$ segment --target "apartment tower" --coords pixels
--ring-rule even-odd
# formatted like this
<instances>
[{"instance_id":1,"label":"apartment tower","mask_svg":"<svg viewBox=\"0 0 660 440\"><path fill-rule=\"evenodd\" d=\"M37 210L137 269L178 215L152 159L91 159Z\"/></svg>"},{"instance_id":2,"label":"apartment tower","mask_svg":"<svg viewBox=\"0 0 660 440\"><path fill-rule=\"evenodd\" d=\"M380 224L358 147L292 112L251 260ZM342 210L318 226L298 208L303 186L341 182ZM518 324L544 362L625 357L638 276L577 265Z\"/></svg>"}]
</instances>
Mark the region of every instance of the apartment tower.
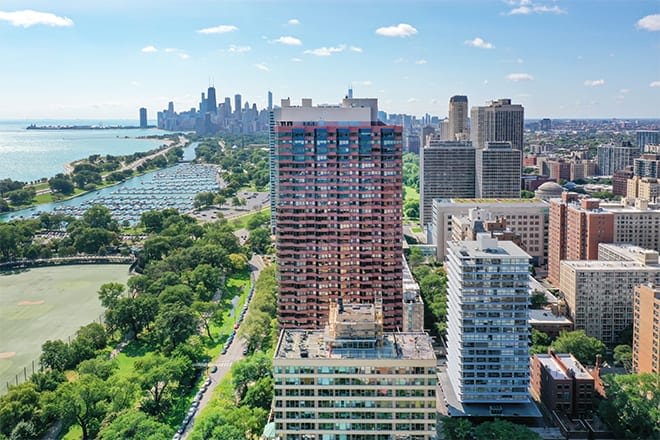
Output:
<instances>
[{"instance_id":1,"label":"apartment tower","mask_svg":"<svg viewBox=\"0 0 660 440\"><path fill-rule=\"evenodd\" d=\"M660 285L646 284L635 287L634 292L633 349L633 371L636 373L651 373L660 374Z\"/></svg>"},{"instance_id":2,"label":"apartment tower","mask_svg":"<svg viewBox=\"0 0 660 440\"><path fill-rule=\"evenodd\" d=\"M302 106L291 106L289 99L282 100L282 106L273 110L272 169L276 177L272 183L277 192L275 203L275 228L279 283L278 318L282 328L321 329L327 322L329 302L340 298L350 303L367 303L382 302L385 329L394 330L402 324L402 127L385 125L377 120L378 107L376 99L345 98L341 105L312 107L311 99L303 99Z\"/></svg>"},{"instance_id":3,"label":"apartment tower","mask_svg":"<svg viewBox=\"0 0 660 440\"><path fill-rule=\"evenodd\" d=\"M521 190L521 171L522 151L516 149L512 149L511 142L486 142L485 148L476 150L475 163L475 198L519 198Z\"/></svg>"},{"instance_id":4,"label":"apartment tower","mask_svg":"<svg viewBox=\"0 0 660 440\"><path fill-rule=\"evenodd\" d=\"M468 100L467 96L459 95L450 97L448 113L449 125L449 140L452 141L458 140L460 141L469 139L468 118Z\"/></svg>"},{"instance_id":5,"label":"apartment tower","mask_svg":"<svg viewBox=\"0 0 660 440\"><path fill-rule=\"evenodd\" d=\"M522 151L523 147L523 136L524 110L523 106L516 104L511 104L511 99L498 99L500 100L490 102L487 106L473 107L471 111L471 139L475 148L482 149L486 147L486 142L493 141L497 142L502 141L511 143L514 149Z\"/></svg>"},{"instance_id":6,"label":"apartment tower","mask_svg":"<svg viewBox=\"0 0 660 440\"><path fill-rule=\"evenodd\" d=\"M528 402L529 370L529 290L529 256L511 241L499 241L488 234L478 234L476 241L449 241L448 258L445 266L448 272L447 373L453 391L460 403L490 404L523 403Z\"/></svg>"}]
</instances>

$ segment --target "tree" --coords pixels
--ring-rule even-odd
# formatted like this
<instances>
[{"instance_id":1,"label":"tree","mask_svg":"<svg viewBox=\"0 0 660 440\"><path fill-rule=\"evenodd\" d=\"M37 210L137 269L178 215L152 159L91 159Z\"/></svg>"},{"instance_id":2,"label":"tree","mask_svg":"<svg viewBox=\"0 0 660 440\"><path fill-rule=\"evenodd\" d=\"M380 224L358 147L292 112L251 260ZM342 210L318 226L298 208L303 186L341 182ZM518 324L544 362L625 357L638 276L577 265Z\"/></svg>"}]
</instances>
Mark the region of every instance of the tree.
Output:
<instances>
[{"instance_id":1,"label":"tree","mask_svg":"<svg viewBox=\"0 0 660 440\"><path fill-rule=\"evenodd\" d=\"M474 440L491 440L495 439L508 440L541 440L540 435L525 426L519 425L503 420L497 419L491 422L486 422L482 423L474 429Z\"/></svg>"},{"instance_id":2,"label":"tree","mask_svg":"<svg viewBox=\"0 0 660 440\"><path fill-rule=\"evenodd\" d=\"M632 357L632 349L630 345L621 344L623 345L618 345L614 348L613 353L613 358L616 363L624 366L628 369L631 365Z\"/></svg>"},{"instance_id":3,"label":"tree","mask_svg":"<svg viewBox=\"0 0 660 440\"><path fill-rule=\"evenodd\" d=\"M48 181L49 186L52 191L66 195L73 194L75 188L73 184L69 179L62 175L61 177L56 176L52 178Z\"/></svg>"},{"instance_id":4,"label":"tree","mask_svg":"<svg viewBox=\"0 0 660 440\"><path fill-rule=\"evenodd\" d=\"M233 386L240 399L243 399L247 390L248 384L265 377L272 377L272 361L264 352L258 352L251 356L235 363L231 366L232 382Z\"/></svg>"},{"instance_id":5,"label":"tree","mask_svg":"<svg viewBox=\"0 0 660 440\"><path fill-rule=\"evenodd\" d=\"M520 195L521 198L530 198L530 199L535 197L535 193L533 191L525 190L521 190Z\"/></svg>"},{"instance_id":6,"label":"tree","mask_svg":"<svg viewBox=\"0 0 660 440\"><path fill-rule=\"evenodd\" d=\"M208 338L212 341L214 340L211 333L210 327L210 323L217 319L217 315L222 316L220 307L217 303L211 302L200 301L196 301L192 304L191 308L197 315L199 319L205 327L207 334Z\"/></svg>"},{"instance_id":7,"label":"tree","mask_svg":"<svg viewBox=\"0 0 660 440\"><path fill-rule=\"evenodd\" d=\"M125 291L125 287L123 284L115 282L112 282L101 285L98 292L99 299L103 307L107 308L111 308L115 307L117 303Z\"/></svg>"},{"instance_id":8,"label":"tree","mask_svg":"<svg viewBox=\"0 0 660 440\"><path fill-rule=\"evenodd\" d=\"M22 205L29 204L36 195L36 192L31 188L27 189L20 189L12 191L5 193L5 197L9 198L10 202L14 205Z\"/></svg>"},{"instance_id":9,"label":"tree","mask_svg":"<svg viewBox=\"0 0 660 440\"><path fill-rule=\"evenodd\" d=\"M154 296L146 295L140 295L134 298L120 298L114 307L106 311L106 322L110 328L125 331L131 331L136 339L138 339L139 333L148 325L153 321L158 310L158 301Z\"/></svg>"},{"instance_id":10,"label":"tree","mask_svg":"<svg viewBox=\"0 0 660 440\"><path fill-rule=\"evenodd\" d=\"M404 203L404 213L407 218L411 219L415 219L419 218L419 200L410 200Z\"/></svg>"},{"instance_id":11,"label":"tree","mask_svg":"<svg viewBox=\"0 0 660 440\"><path fill-rule=\"evenodd\" d=\"M161 305L168 304L180 304L186 306L190 306L193 302L193 293L192 289L188 286L183 284L175 284L177 285L169 286L165 287L159 295L158 299Z\"/></svg>"},{"instance_id":12,"label":"tree","mask_svg":"<svg viewBox=\"0 0 660 440\"><path fill-rule=\"evenodd\" d=\"M254 252L260 254L265 254L271 244L271 236L270 231L264 227L260 227L253 230L249 233L248 243Z\"/></svg>"},{"instance_id":13,"label":"tree","mask_svg":"<svg viewBox=\"0 0 660 440\"><path fill-rule=\"evenodd\" d=\"M27 382L16 386L12 386L9 390L8 393L0 398L0 435L10 436L15 426L22 422L29 423L35 426L40 426L41 412L39 400L39 395L35 383Z\"/></svg>"},{"instance_id":14,"label":"tree","mask_svg":"<svg viewBox=\"0 0 660 440\"><path fill-rule=\"evenodd\" d=\"M547 352L548 347L551 343L551 338L545 333L540 331L535 328L532 328L531 335L531 340L532 346L530 350L531 354L541 354Z\"/></svg>"},{"instance_id":15,"label":"tree","mask_svg":"<svg viewBox=\"0 0 660 440\"><path fill-rule=\"evenodd\" d=\"M42 367L51 369L57 371L64 371L70 365L70 349L68 344L60 340L53 341L49 340L42 345L42 353L40 357L40 363Z\"/></svg>"},{"instance_id":16,"label":"tree","mask_svg":"<svg viewBox=\"0 0 660 440\"><path fill-rule=\"evenodd\" d=\"M208 298L203 296L198 299L205 300L210 300L222 285L224 277L221 270L208 263L203 263L198 265L190 272L186 275L187 280L186 282L189 286L199 292L200 285L204 288L203 292L208 292Z\"/></svg>"},{"instance_id":17,"label":"tree","mask_svg":"<svg viewBox=\"0 0 660 440\"><path fill-rule=\"evenodd\" d=\"M270 410L273 397L274 397L274 383L272 377L269 376L258 379L253 385L249 386L241 403L254 408L261 408L265 410Z\"/></svg>"},{"instance_id":18,"label":"tree","mask_svg":"<svg viewBox=\"0 0 660 440\"><path fill-rule=\"evenodd\" d=\"M97 357L97 358L88 359L83 361L78 365L77 370L79 374L93 375L103 380L107 380L114 372L118 367L117 362L113 359L106 359Z\"/></svg>"},{"instance_id":19,"label":"tree","mask_svg":"<svg viewBox=\"0 0 660 440\"><path fill-rule=\"evenodd\" d=\"M542 309L547 303L546 297L544 292L534 291L531 298L531 308L534 309Z\"/></svg>"},{"instance_id":20,"label":"tree","mask_svg":"<svg viewBox=\"0 0 660 440\"><path fill-rule=\"evenodd\" d=\"M472 440L472 425L468 420L464 418L447 417L442 419L442 430L446 440Z\"/></svg>"},{"instance_id":21,"label":"tree","mask_svg":"<svg viewBox=\"0 0 660 440\"><path fill-rule=\"evenodd\" d=\"M142 390L147 392L148 398L142 401L142 408L148 413L154 415L160 414L167 409L169 402L169 392L176 390L178 384L189 372L193 368L189 360L180 357L172 358L167 358L161 355L152 353L135 362L135 369L139 374L138 378L139 384Z\"/></svg>"},{"instance_id":22,"label":"tree","mask_svg":"<svg viewBox=\"0 0 660 440\"><path fill-rule=\"evenodd\" d=\"M121 439L144 440L157 440L171 438L173 429L169 426L140 411L134 411L128 410L119 414L100 432L99 436L100 440L114 440Z\"/></svg>"},{"instance_id":23,"label":"tree","mask_svg":"<svg viewBox=\"0 0 660 440\"><path fill-rule=\"evenodd\" d=\"M111 246L116 238L116 233L115 233L103 228L81 227L82 228L77 228L71 233L71 237L74 241L74 246L78 252L93 254L98 253L101 248Z\"/></svg>"},{"instance_id":24,"label":"tree","mask_svg":"<svg viewBox=\"0 0 660 440\"><path fill-rule=\"evenodd\" d=\"M56 392L57 396L55 403L57 409L58 415L66 421L73 422L81 427L83 440L93 439L97 437L103 419L107 414L109 407L109 386L101 379L92 375L80 375L76 381L63 383Z\"/></svg>"},{"instance_id":25,"label":"tree","mask_svg":"<svg viewBox=\"0 0 660 440\"><path fill-rule=\"evenodd\" d=\"M606 346L599 340L595 338L587 336L583 330L578 330L571 332L562 332L558 338L552 344L552 349L558 353L570 353L574 355L578 361L584 365L593 365L597 355L604 355L606 352Z\"/></svg>"},{"instance_id":26,"label":"tree","mask_svg":"<svg viewBox=\"0 0 660 440\"><path fill-rule=\"evenodd\" d=\"M96 204L91 207L82 215L82 222L91 228L99 228L115 232L119 230L117 221L113 219L111 211L105 206Z\"/></svg>"},{"instance_id":27,"label":"tree","mask_svg":"<svg viewBox=\"0 0 660 440\"><path fill-rule=\"evenodd\" d=\"M164 216L161 211L150 210L152 211L146 211L141 214L140 222L145 228L147 232L152 233L159 233L162 231L162 227Z\"/></svg>"},{"instance_id":28,"label":"tree","mask_svg":"<svg viewBox=\"0 0 660 440\"><path fill-rule=\"evenodd\" d=\"M618 438L635 439L655 439L660 438L660 375L649 373L641 374L617 375L612 374L604 375L603 380L608 399L601 402L599 408L599 413L602 419L606 421L614 431Z\"/></svg>"},{"instance_id":29,"label":"tree","mask_svg":"<svg viewBox=\"0 0 660 440\"><path fill-rule=\"evenodd\" d=\"M66 377L63 372L59 371L52 370L36 371L29 380L34 383L38 392L50 391L54 391L60 384L66 381Z\"/></svg>"},{"instance_id":30,"label":"tree","mask_svg":"<svg viewBox=\"0 0 660 440\"><path fill-rule=\"evenodd\" d=\"M205 208L214 204L215 193L211 192L201 192L195 195L193 204L195 208Z\"/></svg>"},{"instance_id":31,"label":"tree","mask_svg":"<svg viewBox=\"0 0 660 440\"><path fill-rule=\"evenodd\" d=\"M223 425L219 425L214 428L211 434L210 440L243 440L246 438L244 433L241 429L234 425L229 425L225 424Z\"/></svg>"},{"instance_id":32,"label":"tree","mask_svg":"<svg viewBox=\"0 0 660 440\"><path fill-rule=\"evenodd\" d=\"M240 253L233 253L228 255L229 262L231 270L235 272L240 272L244 271L247 267L248 261L245 255Z\"/></svg>"},{"instance_id":33,"label":"tree","mask_svg":"<svg viewBox=\"0 0 660 440\"><path fill-rule=\"evenodd\" d=\"M40 438L34 424L30 422L20 421L22 422L17 423L9 436L9 440L30 440Z\"/></svg>"},{"instance_id":34,"label":"tree","mask_svg":"<svg viewBox=\"0 0 660 440\"><path fill-rule=\"evenodd\" d=\"M178 344L184 342L191 336L197 332L198 320L197 316L189 307L179 304L165 304L161 309L156 317L154 324L154 335L163 348L169 351L174 350Z\"/></svg>"}]
</instances>

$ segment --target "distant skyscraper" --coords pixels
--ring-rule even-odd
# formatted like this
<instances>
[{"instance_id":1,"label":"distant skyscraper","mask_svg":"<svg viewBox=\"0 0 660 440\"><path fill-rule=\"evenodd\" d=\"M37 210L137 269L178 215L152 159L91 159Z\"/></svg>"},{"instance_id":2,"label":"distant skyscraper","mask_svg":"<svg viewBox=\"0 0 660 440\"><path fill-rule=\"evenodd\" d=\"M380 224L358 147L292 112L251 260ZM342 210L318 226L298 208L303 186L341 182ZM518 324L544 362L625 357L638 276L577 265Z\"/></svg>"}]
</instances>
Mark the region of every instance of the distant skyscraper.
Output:
<instances>
[{"instance_id":1,"label":"distant skyscraper","mask_svg":"<svg viewBox=\"0 0 660 440\"><path fill-rule=\"evenodd\" d=\"M274 212L279 280L278 319L283 328L321 328L327 321L330 301L341 297L347 302L371 303L382 302L385 329L393 330L401 326L403 304L402 299L402 229L402 127L384 125L377 120L377 99L345 99L340 106L313 107L311 99L303 99L302 106L292 107L288 99L283 99L281 108L274 109L273 132L271 159L277 192Z\"/></svg>"},{"instance_id":2,"label":"distant skyscraper","mask_svg":"<svg viewBox=\"0 0 660 440\"><path fill-rule=\"evenodd\" d=\"M640 155L639 149L626 141L620 145L615 145L611 144L607 145L600 145L597 150L598 171L600 175L612 176L614 173L634 164L634 159Z\"/></svg>"},{"instance_id":3,"label":"distant skyscraper","mask_svg":"<svg viewBox=\"0 0 660 440\"><path fill-rule=\"evenodd\" d=\"M207 112L214 113L214 115L217 111L216 91L214 87L212 86L208 88L207 93Z\"/></svg>"},{"instance_id":4,"label":"distant skyscraper","mask_svg":"<svg viewBox=\"0 0 660 440\"><path fill-rule=\"evenodd\" d=\"M521 105L515 104L511 104L511 99L498 99L500 100L490 102L488 106L482 107L473 107L471 111L471 139L475 148L482 149L486 146L486 142L497 142L506 141L511 142L513 148L522 151L523 147L523 137L524 109Z\"/></svg>"},{"instance_id":5,"label":"distant skyscraper","mask_svg":"<svg viewBox=\"0 0 660 440\"><path fill-rule=\"evenodd\" d=\"M476 241L448 242L449 253L446 264L448 277L447 288L448 295L447 340L447 374L454 392L460 403L499 404L528 402L529 368L529 300L530 296L529 279L529 262L530 256L510 241L499 241L487 234L478 234Z\"/></svg>"},{"instance_id":6,"label":"distant skyscraper","mask_svg":"<svg viewBox=\"0 0 660 440\"><path fill-rule=\"evenodd\" d=\"M522 153L520 150L512 149L510 142L487 142L485 148L476 150L475 165L475 175L476 179L475 186L475 197L480 198L519 198L521 189L521 167Z\"/></svg>"},{"instance_id":7,"label":"distant skyscraper","mask_svg":"<svg viewBox=\"0 0 660 440\"><path fill-rule=\"evenodd\" d=\"M140 108L139 110L140 128L147 128L148 124L147 115L147 109L145 108Z\"/></svg>"},{"instance_id":8,"label":"distant skyscraper","mask_svg":"<svg viewBox=\"0 0 660 440\"><path fill-rule=\"evenodd\" d=\"M224 104L224 110L225 112L224 117L228 118L229 117L231 116L232 112L231 100L229 97L225 97Z\"/></svg>"},{"instance_id":9,"label":"distant skyscraper","mask_svg":"<svg viewBox=\"0 0 660 440\"><path fill-rule=\"evenodd\" d=\"M475 150L470 141L442 141L437 138L430 138L428 143L422 148L420 158L420 223L425 226L432 222L432 200L440 198L473 198L475 194Z\"/></svg>"},{"instance_id":10,"label":"distant skyscraper","mask_svg":"<svg viewBox=\"0 0 660 440\"><path fill-rule=\"evenodd\" d=\"M274 109L273 108L273 95L271 91L268 91L268 105L267 109L270 110Z\"/></svg>"},{"instance_id":11,"label":"distant skyscraper","mask_svg":"<svg viewBox=\"0 0 660 440\"><path fill-rule=\"evenodd\" d=\"M468 100L467 96L457 95L451 97L449 103L449 110L448 114L449 120L449 141L460 140L465 140L469 139L468 122Z\"/></svg>"},{"instance_id":12,"label":"distant skyscraper","mask_svg":"<svg viewBox=\"0 0 660 440\"><path fill-rule=\"evenodd\" d=\"M547 131L551 130L552 126L551 119L547 118L545 118L540 121L540 129L543 131Z\"/></svg>"},{"instance_id":13,"label":"distant skyscraper","mask_svg":"<svg viewBox=\"0 0 660 440\"><path fill-rule=\"evenodd\" d=\"M241 101L242 103L242 98L240 94L236 94L234 98L234 110L237 116L241 114L242 106Z\"/></svg>"}]
</instances>

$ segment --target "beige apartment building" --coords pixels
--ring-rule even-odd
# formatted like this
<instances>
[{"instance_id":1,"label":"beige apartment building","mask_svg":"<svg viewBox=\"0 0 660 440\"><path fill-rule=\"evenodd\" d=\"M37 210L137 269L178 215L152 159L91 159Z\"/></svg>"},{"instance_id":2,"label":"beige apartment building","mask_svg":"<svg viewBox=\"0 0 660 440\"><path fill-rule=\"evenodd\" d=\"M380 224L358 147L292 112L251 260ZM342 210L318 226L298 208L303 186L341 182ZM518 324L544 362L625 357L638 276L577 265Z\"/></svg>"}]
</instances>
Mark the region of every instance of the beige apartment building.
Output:
<instances>
[{"instance_id":1,"label":"beige apartment building","mask_svg":"<svg viewBox=\"0 0 660 440\"><path fill-rule=\"evenodd\" d=\"M636 373L651 373L660 374L660 285L647 284L636 287L634 293L633 350L633 371Z\"/></svg>"},{"instance_id":2,"label":"beige apartment building","mask_svg":"<svg viewBox=\"0 0 660 440\"><path fill-rule=\"evenodd\" d=\"M576 330L584 330L587 335L595 337L608 344L614 344L618 341L620 333L633 323L633 300L634 290L637 286L651 282L660 284L660 269L657 252L629 245L600 244L599 260L561 261L560 291L563 295Z\"/></svg>"},{"instance_id":3,"label":"beige apartment building","mask_svg":"<svg viewBox=\"0 0 660 440\"><path fill-rule=\"evenodd\" d=\"M547 257L546 251L549 204L537 199L438 199L433 201L432 243L436 246L436 256L439 261L444 261L447 254L447 242L453 239L453 218L467 216L471 208L480 208L490 213L493 218L502 218L506 220L507 227L514 233L520 236L521 244L532 259L532 263L536 266L545 266Z\"/></svg>"},{"instance_id":4,"label":"beige apartment building","mask_svg":"<svg viewBox=\"0 0 660 440\"><path fill-rule=\"evenodd\" d=\"M381 304L355 304L345 305L340 302L331 304L328 324L324 331L283 329L281 333L274 358L275 398L274 417L277 435L284 440L314 439L379 440L402 438L413 440L428 440L436 438L436 359L428 334L421 332L383 333Z\"/></svg>"},{"instance_id":5,"label":"beige apartment building","mask_svg":"<svg viewBox=\"0 0 660 440\"><path fill-rule=\"evenodd\" d=\"M627 198L637 198L649 201L660 201L660 181L656 178L633 176L627 183Z\"/></svg>"}]
</instances>

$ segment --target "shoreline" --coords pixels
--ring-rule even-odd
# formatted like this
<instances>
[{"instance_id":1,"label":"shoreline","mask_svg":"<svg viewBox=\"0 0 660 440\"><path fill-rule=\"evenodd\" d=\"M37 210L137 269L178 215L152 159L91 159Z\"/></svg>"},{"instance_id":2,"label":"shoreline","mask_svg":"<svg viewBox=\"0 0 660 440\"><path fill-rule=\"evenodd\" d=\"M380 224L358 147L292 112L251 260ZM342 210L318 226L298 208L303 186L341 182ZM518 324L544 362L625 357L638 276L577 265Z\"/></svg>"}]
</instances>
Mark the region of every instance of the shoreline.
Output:
<instances>
[{"instance_id":1,"label":"shoreline","mask_svg":"<svg viewBox=\"0 0 660 440\"><path fill-rule=\"evenodd\" d=\"M68 196L55 200L39 202L26 205L0 213L0 217L20 211L32 209L51 203L57 203L71 200L98 191L115 186L128 180L134 178L139 177L148 173L162 169L168 168L172 165L137 172L136 169L143 163L150 159L166 154L173 149L178 147L185 148L185 145L192 141L184 134L179 134L178 140L168 139L163 139L167 146L162 147L152 154L138 159L129 164L122 166L120 170L133 169L134 173L130 178L123 181L118 181L102 185L91 190L84 190L79 193ZM64 164L64 174L71 175L76 164L83 162L87 158L83 158ZM31 184L25 186L32 187L45 182L40 182L37 184ZM47 194L52 194L49 188ZM39 191L35 190L39 196Z\"/></svg>"}]
</instances>

